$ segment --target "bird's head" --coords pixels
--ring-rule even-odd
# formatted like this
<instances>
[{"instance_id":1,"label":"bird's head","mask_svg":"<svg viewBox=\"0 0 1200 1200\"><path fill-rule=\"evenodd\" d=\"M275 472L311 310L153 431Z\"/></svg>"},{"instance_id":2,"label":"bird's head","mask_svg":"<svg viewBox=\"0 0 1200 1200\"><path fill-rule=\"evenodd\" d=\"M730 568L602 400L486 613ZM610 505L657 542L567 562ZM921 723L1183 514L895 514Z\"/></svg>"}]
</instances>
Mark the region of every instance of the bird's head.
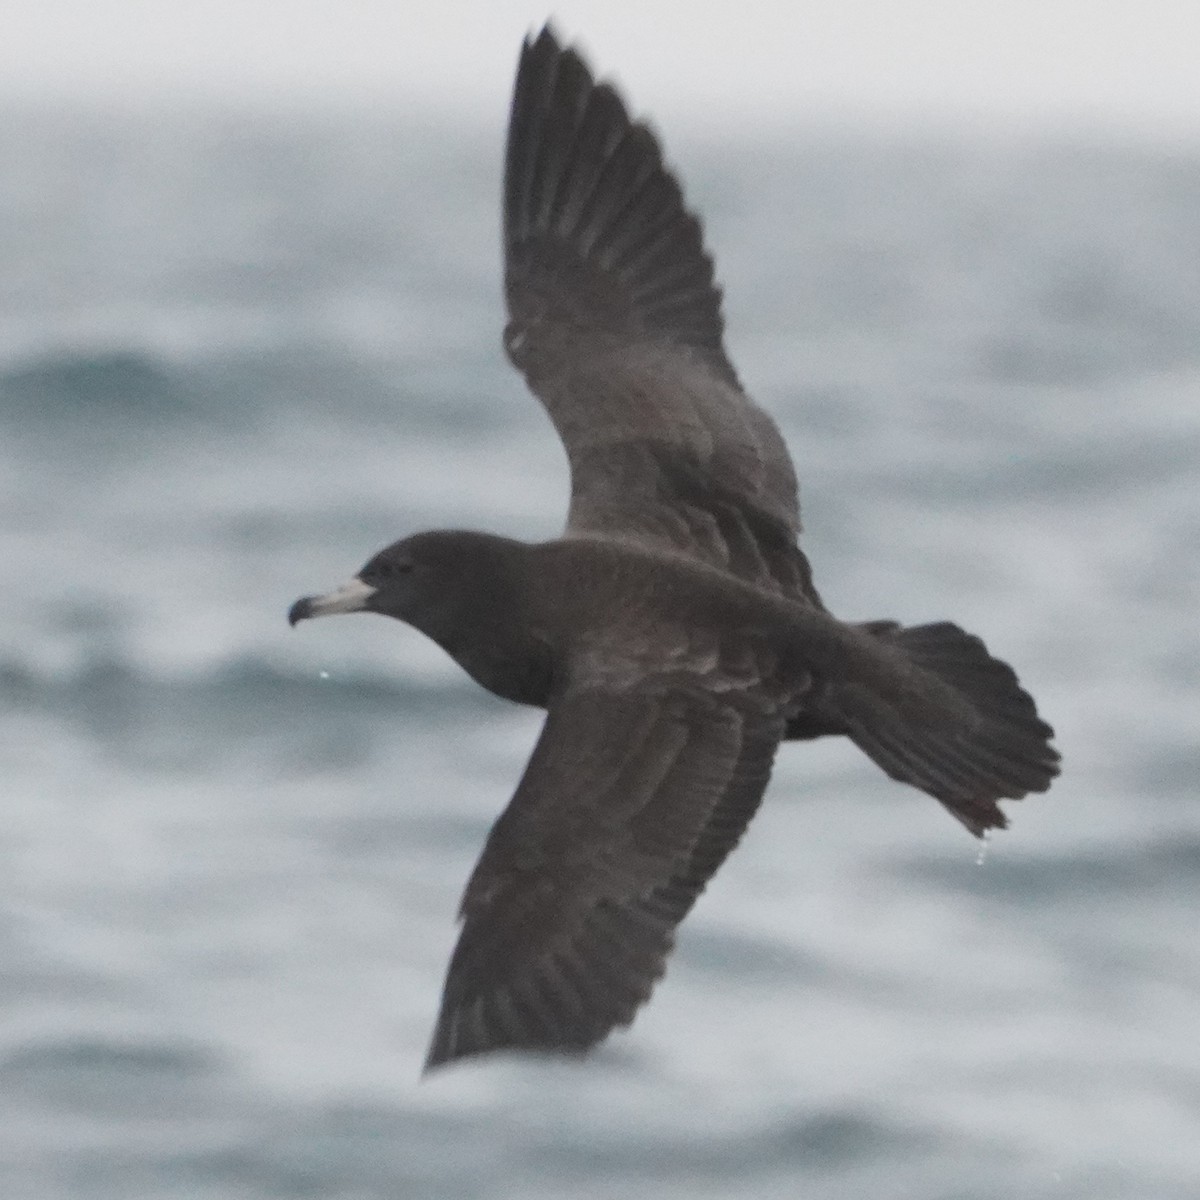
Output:
<instances>
[{"instance_id":1,"label":"bird's head","mask_svg":"<svg viewBox=\"0 0 1200 1200\"><path fill-rule=\"evenodd\" d=\"M417 534L393 543L374 555L352 579L326 594L301 597L290 608L287 619L292 626L306 619L341 613L372 612L397 618L442 642L446 631L463 626L469 611L487 597L504 600L514 542L489 535L457 531L436 531Z\"/></svg>"}]
</instances>

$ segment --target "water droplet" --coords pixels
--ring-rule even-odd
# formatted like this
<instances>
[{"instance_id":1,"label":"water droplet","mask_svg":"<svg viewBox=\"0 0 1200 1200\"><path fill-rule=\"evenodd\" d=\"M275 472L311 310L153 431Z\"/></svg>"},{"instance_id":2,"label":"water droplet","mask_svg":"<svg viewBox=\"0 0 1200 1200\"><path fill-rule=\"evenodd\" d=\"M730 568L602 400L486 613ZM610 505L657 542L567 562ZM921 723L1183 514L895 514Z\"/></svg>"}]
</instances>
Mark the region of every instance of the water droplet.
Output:
<instances>
[{"instance_id":1,"label":"water droplet","mask_svg":"<svg viewBox=\"0 0 1200 1200\"><path fill-rule=\"evenodd\" d=\"M982 834L976 859L976 865L981 867L985 865L990 845L990 830Z\"/></svg>"},{"instance_id":2,"label":"water droplet","mask_svg":"<svg viewBox=\"0 0 1200 1200\"><path fill-rule=\"evenodd\" d=\"M330 673L326 670L319 670L319 677L324 680L330 678Z\"/></svg>"}]
</instances>

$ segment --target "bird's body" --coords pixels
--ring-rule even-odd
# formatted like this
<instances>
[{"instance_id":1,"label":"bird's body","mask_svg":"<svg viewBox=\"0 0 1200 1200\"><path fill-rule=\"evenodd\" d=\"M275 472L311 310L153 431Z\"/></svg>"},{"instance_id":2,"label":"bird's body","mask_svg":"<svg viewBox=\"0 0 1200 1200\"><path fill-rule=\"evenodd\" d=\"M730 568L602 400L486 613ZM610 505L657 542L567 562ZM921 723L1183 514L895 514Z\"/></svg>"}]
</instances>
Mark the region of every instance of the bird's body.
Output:
<instances>
[{"instance_id":1,"label":"bird's body","mask_svg":"<svg viewBox=\"0 0 1200 1200\"><path fill-rule=\"evenodd\" d=\"M825 610L801 549L796 474L775 423L746 396L724 350L720 298L699 230L647 127L629 120L620 99L547 29L523 48L511 115L505 179L506 350L550 415L571 461L572 493L565 535L536 545L476 532L438 531L414 535L382 550L341 590L295 603L290 620L356 610L398 617L433 638L482 686L507 699L548 709L543 731L512 801L495 825L463 897L463 930L452 959L428 1065L498 1049L584 1050L633 1017L664 968L678 926L757 810L781 740L844 733L887 773L934 796L975 834L1006 823L996 801L1046 789L1059 769L1051 732L1007 665L992 657L979 639L948 623L905 628L892 621L844 624Z\"/></svg>"},{"instance_id":2,"label":"bird's body","mask_svg":"<svg viewBox=\"0 0 1200 1200\"><path fill-rule=\"evenodd\" d=\"M578 676L619 689L657 671L698 674L725 655L771 656L774 666L757 672L757 682L776 685L789 698L788 711L801 708L822 680L863 677L878 691L925 690L927 704L954 710L954 693L942 693L936 678L915 673L913 661L874 633L840 622L809 602L778 596L681 555L664 554L606 539L570 536L536 544L468 531L440 531L407 539L411 551L437 554L441 570L458 563L469 584L453 590L469 606L466 612L441 603L433 614L414 614L405 619L441 645L480 686L504 698L545 707Z\"/></svg>"}]
</instances>

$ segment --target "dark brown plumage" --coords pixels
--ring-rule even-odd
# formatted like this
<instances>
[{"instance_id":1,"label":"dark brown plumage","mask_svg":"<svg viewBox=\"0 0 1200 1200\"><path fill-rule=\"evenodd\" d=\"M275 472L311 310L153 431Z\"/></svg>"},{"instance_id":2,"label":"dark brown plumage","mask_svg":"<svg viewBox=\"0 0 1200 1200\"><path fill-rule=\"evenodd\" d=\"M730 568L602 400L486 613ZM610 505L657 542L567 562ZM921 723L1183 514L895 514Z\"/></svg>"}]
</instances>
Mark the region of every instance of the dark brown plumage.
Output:
<instances>
[{"instance_id":1,"label":"dark brown plumage","mask_svg":"<svg viewBox=\"0 0 1200 1200\"><path fill-rule=\"evenodd\" d=\"M522 49L510 121L504 199L506 350L552 418L571 463L571 503L564 537L537 546L467 531L416 534L381 551L343 589L296 602L289 620L347 611L375 611L402 619L436 640L481 685L514 701L547 707L546 723L511 803L495 824L462 901L462 932L453 955L427 1066L503 1048L582 1052L633 1018L664 969L677 927L738 840L760 803L780 740L845 733L890 776L934 795L975 835L1006 823L996 801L1045 790L1059 770L1051 732L1007 665L991 657L981 641L948 622L906 629L889 620L848 625L827 614L796 541L800 526L795 475L777 426L744 393L724 348L720 297L700 232L647 127L630 120L619 97L547 28Z\"/></svg>"}]
</instances>

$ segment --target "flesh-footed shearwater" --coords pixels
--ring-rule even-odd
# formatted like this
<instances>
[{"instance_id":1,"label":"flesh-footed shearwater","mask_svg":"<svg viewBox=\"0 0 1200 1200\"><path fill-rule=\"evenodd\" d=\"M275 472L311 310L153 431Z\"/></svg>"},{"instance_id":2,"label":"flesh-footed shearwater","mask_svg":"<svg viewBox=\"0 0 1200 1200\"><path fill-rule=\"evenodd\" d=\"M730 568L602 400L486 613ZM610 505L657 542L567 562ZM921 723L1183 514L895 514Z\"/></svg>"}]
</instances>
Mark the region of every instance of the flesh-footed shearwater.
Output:
<instances>
[{"instance_id":1,"label":"flesh-footed shearwater","mask_svg":"<svg viewBox=\"0 0 1200 1200\"><path fill-rule=\"evenodd\" d=\"M538 545L464 530L417 533L378 552L343 588L296 601L288 620L367 610L401 619L435 640L483 687L511 700L548 709L543 729L511 802L495 824L469 882L426 1068L501 1049L583 1052L632 1019L662 973L678 926L739 839L760 803L780 740L845 734L890 776L933 795L976 836L1007 823L996 801L1046 790L1060 767L1052 732L1009 667L955 624L844 623L827 613L797 542L800 524L794 469L777 426L744 392L724 348L721 297L700 232L647 124L631 120L619 96L547 27L522 46L509 122L503 201L507 354L548 412L570 459L571 497L564 536Z\"/></svg>"}]
</instances>

